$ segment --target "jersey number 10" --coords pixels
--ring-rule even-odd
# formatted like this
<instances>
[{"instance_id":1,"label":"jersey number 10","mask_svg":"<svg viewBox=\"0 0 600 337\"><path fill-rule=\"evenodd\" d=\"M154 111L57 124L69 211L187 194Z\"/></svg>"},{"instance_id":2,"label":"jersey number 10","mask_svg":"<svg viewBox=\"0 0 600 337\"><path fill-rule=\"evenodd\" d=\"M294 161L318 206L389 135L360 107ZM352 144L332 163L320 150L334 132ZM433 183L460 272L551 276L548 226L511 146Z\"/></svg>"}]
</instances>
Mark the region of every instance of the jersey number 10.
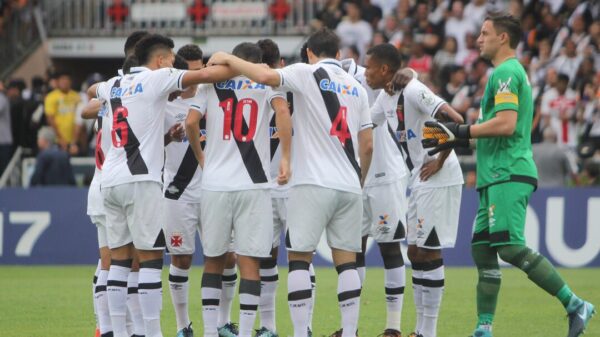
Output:
<instances>
[{"instance_id":1,"label":"jersey number 10","mask_svg":"<svg viewBox=\"0 0 600 337\"><path fill-rule=\"evenodd\" d=\"M232 128L233 128L233 135L236 141L243 142L248 142L252 141L256 131L258 112L258 104L254 99L248 98L242 99L235 104L233 98L229 98L220 102L219 106L223 109L224 115L223 140L230 140ZM246 125L243 114L245 106L249 108L250 116L249 125Z\"/></svg>"}]
</instances>

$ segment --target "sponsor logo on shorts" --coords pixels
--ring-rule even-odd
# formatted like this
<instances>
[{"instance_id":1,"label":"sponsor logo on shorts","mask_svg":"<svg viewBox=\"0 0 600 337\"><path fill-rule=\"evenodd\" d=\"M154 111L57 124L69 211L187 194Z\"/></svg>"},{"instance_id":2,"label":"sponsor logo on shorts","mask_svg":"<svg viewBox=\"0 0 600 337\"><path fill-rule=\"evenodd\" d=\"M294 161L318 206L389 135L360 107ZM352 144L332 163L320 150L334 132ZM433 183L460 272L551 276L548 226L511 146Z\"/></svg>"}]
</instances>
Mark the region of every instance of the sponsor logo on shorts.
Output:
<instances>
[{"instance_id":1,"label":"sponsor logo on shorts","mask_svg":"<svg viewBox=\"0 0 600 337\"><path fill-rule=\"evenodd\" d=\"M488 223L489 227L493 227L494 226L496 221L495 216L495 208L496 208L495 204L492 204L488 209Z\"/></svg>"},{"instance_id":2,"label":"sponsor logo on shorts","mask_svg":"<svg viewBox=\"0 0 600 337\"><path fill-rule=\"evenodd\" d=\"M183 238L181 234L179 233L173 233L170 238L171 246L174 247L181 247L183 243Z\"/></svg>"},{"instance_id":3,"label":"sponsor logo on shorts","mask_svg":"<svg viewBox=\"0 0 600 337\"><path fill-rule=\"evenodd\" d=\"M378 224L377 231L383 234L386 234L390 232L390 227L386 225L388 225L388 221L389 215L387 214L382 214L384 215L379 215L379 220Z\"/></svg>"}]
</instances>

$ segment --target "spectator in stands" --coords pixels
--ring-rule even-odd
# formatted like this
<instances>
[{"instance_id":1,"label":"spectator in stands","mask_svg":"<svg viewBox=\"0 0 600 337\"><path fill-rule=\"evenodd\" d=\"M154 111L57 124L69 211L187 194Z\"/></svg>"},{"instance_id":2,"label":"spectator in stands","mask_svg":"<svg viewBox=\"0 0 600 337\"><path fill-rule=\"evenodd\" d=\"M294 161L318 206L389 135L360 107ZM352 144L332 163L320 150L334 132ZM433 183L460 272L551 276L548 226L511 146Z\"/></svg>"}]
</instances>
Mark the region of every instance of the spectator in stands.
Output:
<instances>
[{"instance_id":1,"label":"spectator in stands","mask_svg":"<svg viewBox=\"0 0 600 337\"><path fill-rule=\"evenodd\" d=\"M585 83L593 82L594 78L596 75L594 60L592 57L585 57L578 68L576 76L572 83L571 87L575 89L578 92L582 92L584 88Z\"/></svg>"},{"instance_id":2,"label":"spectator in stands","mask_svg":"<svg viewBox=\"0 0 600 337\"><path fill-rule=\"evenodd\" d=\"M581 105L581 114L585 124L581 142L587 142L593 146L593 151L600 151L600 86L597 81L596 83L590 82L585 84L582 97Z\"/></svg>"},{"instance_id":3,"label":"spectator in stands","mask_svg":"<svg viewBox=\"0 0 600 337\"><path fill-rule=\"evenodd\" d=\"M583 55L577 53L576 46L575 42L568 38L565 42L564 52L553 61L552 66L558 73L562 73L568 76L572 83L574 80L580 65L583 60Z\"/></svg>"},{"instance_id":4,"label":"spectator in stands","mask_svg":"<svg viewBox=\"0 0 600 337\"><path fill-rule=\"evenodd\" d=\"M452 7L445 24L445 32L446 36L453 36L457 41L458 53L462 53L467 49L466 38L467 34L477 34L480 27L474 26L473 21L464 17L464 6L462 1L458 0L454 0L452 3Z\"/></svg>"},{"instance_id":5,"label":"spectator in stands","mask_svg":"<svg viewBox=\"0 0 600 337\"><path fill-rule=\"evenodd\" d=\"M24 126L26 130L23 141L23 145L25 148L32 149L33 153L37 153L37 134L40 127L45 124L44 113L44 97L47 90L46 88L47 84L43 77L37 76L32 79L32 86L30 90L26 92L25 96L24 117Z\"/></svg>"},{"instance_id":6,"label":"spectator in stands","mask_svg":"<svg viewBox=\"0 0 600 337\"><path fill-rule=\"evenodd\" d=\"M11 127L14 147L23 146L26 131L24 116L24 108L25 102L22 94L23 90L26 86L23 80L18 79L16 80L11 80L7 86L6 94L10 103L11 121Z\"/></svg>"},{"instance_id":7,"label":"spectator in stands","mask_svg":"<svg viewBox=\"0 0 600 337\"><path fill-rule=\"evenodd\" d=\"M577 93L568 87L569 77L564 74L559 74L557 79L556 86L550 89L543 94L541 102L542 128L551 127L558 136L558 143L567 147L573 151L577 144L577 137L575 119L575 114L577 103Z\"/></svg>"},{"instance_id":8,"label":"spectator in stands","mask_svg":"<svg viewBox=\"0 0 600 337\"><path fill-rule=\"evenodd\" d=\"M443 48L438 51L435 55L433 61L433 65L434 77L439 76L439 72L445 67L455 65L456 63L457 44L455 38L451 36L447 36L444 41Z\"/></svg>"},{"instance_id":9,"label":"spectator in stands","mask_svg":"<svg viewBox=\"0 0 600 337\"><path fill-rule=\"evenodd\" d=\"M596 162L592 160L589 160L584 163L584 167L578 178L578 186L600 186L600 163Z\"/></svg>"},{"instance_id":10,"label":"spectator in stands","mask_svg":"<svg viewBox=\"0 0 600 337\"><path fill-rule=\"evenodd\" d=\"M59 73L56 77L56 89L49 93L45 99L44 103L46 116L48 123L54 130L57 136L57 141L61 148L68 151L73 154L77 154L79 150L77 142L79 138L79 131L76 125L76 108L80 101L79 94L71 89L71 77L66 73Z\"/></svg>"},{"instance_id":11,"label":"spectator in stands","mask_svg":"<svg viewBox=\"0 0 600 337\"><path fill-rule=\"evenodd\" d=\"M483 22L487 15L486 2L485 0L474 0L469 2L464 8L464 16L466 20L470 21L472 26L478 29L482 26Z\"/></svg>"},{"instance_id":12,"label":"spectator in stands","mask_svg":"<svg viewBox=\"0 0 600 337\"><path fill-rule=\"evenodd\" d=\"M49 127L42 127L38 133L38 146L40 151L36 159L36 166L31 181L31 186L58 185L75 185L75 183L72 166L71 166L68 153L56 145L56 135L53 128Z\"/></svg>"},{"instance_id":13,"label":"spectator in stands","mask_svg":"<svg viewBox=\"0 0 600 337\"><path fill-rule=\"evenodd\" d=\"M373 29L369 23L361 19L361 8L358 0L351 0L345 3L345 8L347 15L341 23L337 26L336 31L341 41L342 46L349 47L355 45L359 50L362 60L371 41L373 36Z\"/></svg>"},{"instance_id":14,"label":"spectator in stands","mask_svg":"<svg viewBox=\"0 0 600 337\"><path fill-rule=\"evenodd\" d=\"M532 86L538 86L542 85L545 79L546 73L548 68L552 63L554 59L551 56L551 46L549 38L543 38L537 42L537 55L532 58L529 69L529 76Z\"/></svg>"},{"instance_id":15,"label":"spectator in stands","mask_svg":"<svg viewBox=\"0 0 600 337\"><path fill-rule=\"evenodd\" d=\"M422 43L426 53L433 55L438 49L443 39L443 23L435 24L429 20L429 4L426 2L418 2L416 6L414 17L415 22L411 25L412 29L411 31L413 39Z\"/></svg>"},{"instance_id":16,"label":"spectator in stands","mask_svg":"<svg viewBox=\"0 0 600 337\"><path fill-rule=\"evenodd\" d=\"M11 127L11 119L10 104L8 99L4 92L4 88L2 82L0 82L0 176L1 176L9 162L11 158L13 151L13 141Z\"/></svg>"},{"instance_id":17,"label":"spectator in stands","mask_svg":"<svg viewBox=\"0 0 600 337\"><path fill-rule=\"evenodd\" d=\"M316 19L312 24L313 28L317 30L323 27L326 27L333 30L337 27L341 20L343 16L343 12L341 8L341 0L328 0L325 4L322 10L315 15Z\"/></svg>"},{"instance_id":18,"label":"spectator in stands","mask_svg":"<svg viewBox=\"0 0 600 337\"><path fill-rule=\"evenodd\" d=\"M533 154L534 160L538 169L538 187L562 187L566 186L568 177L574 172L571 168L567 154L564 148L557 144L557 136L555 132L552 128L546 128L543 133L543 142L535 144L533 144Z\"/></svg>"},{"instance_id":19,"label":"spectator in stands","mask_svg":"<svg viewBox=\"0 0 600 337\"><path fill-rule=\"evenodd\" d=\"M423 42L417 42L415 41L412 46L412 52L408 55L411 55L409 60L407 66L414 70L418 73L420 78L428 78L433 65L432 57L425 53L424 46Z\"/></svg>"},{"instance_id":20,"label":"spectator in stands","mask_svg":"<svg viewBox=\"0 0 600 337\"><path fill-rule=\"evenodd\" d=\"M367 22L370 23L373 29L377 29L379 22L383 18L383 14L382 10L379 6L372 4L370 0L362 0L361 12L362 14L362 19Z\"/></svg>"},{"instance_id":21,"label":"spectator in stands","mask_svg":"<svg viewBox=\"0 0 600 337\"><path fill-rule=\"evenodd\" d=\"M468 33L465 35L466 47L463 51L458 51L455 59L457 64L464 67L468 71L470 71L471 66L475 60L479 58L480 54L480 51L476 43L477 37L474 33Z\"/></svg>"},{"instance_id":22,"label":"spectator in stands","mask_svg":"<svg viewBox=\"0 0 600 337\"><path fill-rule=\"evenodd\" d=\"M466 84L466 73L464 67L456 65L449 67L449 81L441 87L440 96L447 102L452 102L455 96Z\"/></svg>"}]
</instances>

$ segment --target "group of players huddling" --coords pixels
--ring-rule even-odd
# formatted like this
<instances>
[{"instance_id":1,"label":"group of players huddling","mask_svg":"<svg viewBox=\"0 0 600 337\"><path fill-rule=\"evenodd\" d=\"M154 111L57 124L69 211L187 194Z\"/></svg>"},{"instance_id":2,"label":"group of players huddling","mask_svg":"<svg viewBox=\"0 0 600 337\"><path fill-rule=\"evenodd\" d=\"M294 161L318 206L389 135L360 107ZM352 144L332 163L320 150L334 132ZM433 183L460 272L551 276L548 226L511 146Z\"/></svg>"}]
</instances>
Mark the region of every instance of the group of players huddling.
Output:
<instances>
[{"instance_id":1,"label":"group of players huddling","mask_svg":"<svg viewBox=\"0 0 600 337\"><path fill-rule=\"evenodd\" d=\"M177 321L177 337L194 336L188 312L189 272L195 247L195 232L199 232L205 258L201 284L204 337L276 337L275 298L278 283L277 252L282 232L288 252L288 301L294 337L312 337L312 315L315 298L315 276L311 261L324 230L338 276L338 299L342 327L331 336L357 337L361 289L365 278L365 245L369 234L377 243L384 262L387 317L382 337L400 337L401 315L406 271L399 241L407 239L417 320L412 336L434 337L444 286L444 267L441 250L455 245L463 180L460 166L452 147L469 145L469 138L485 137L488 142L529 130L518 126L533 113L526 100L516 95L525 84L522 78L490 84L491 109L480 125L466 126L458 113L416 78L416 73L400 66L402 57L392 44L375 45L367 53L366 68L339 58L339 37L325 28L312 34L302 50L303 62L284 67L276 44L270 40L240 43L231 54L216 52L204 66L201 49L194 45L182 46L175 55L173 41L163 35L135 32L125 42L126 61L118 76L90 87L88 94L93 98L82 113L87 118L97 118L96 170L89 194L88 213L97 227L101 259L94 280L94 304L100 336L162 336L160 321L162 302L161 272L165 247L171 256L169 287ZM522 238L524 223L514 224L494 214L518 212L504 199L505 208L483 204L495 196L490 187L510 185L515 191L526 185L523 199L533 191L537 174L534 166L527 179L486 182L474 240L473 253L480 275L478 290L478 322L473 336L490 336L500 278L496 255L524 270L532 280L562 301L569 314L569 336L579 336L594 311L593 306L574 295L546 259L526 247ZM514 19L505 16L486 20L479 39L482 52L497 68L492 76L513 76L505 65L496 64L498 54L513 49ZM237 280L239 267L239 326L231 322L230 311ZM521 150L525 166L532 164L530 151ZM261 330L252 330L259 311ZM504 250L515 245L523 250ZM505 152L507 144L496 149Z\"/></svg>"}]
</instances>

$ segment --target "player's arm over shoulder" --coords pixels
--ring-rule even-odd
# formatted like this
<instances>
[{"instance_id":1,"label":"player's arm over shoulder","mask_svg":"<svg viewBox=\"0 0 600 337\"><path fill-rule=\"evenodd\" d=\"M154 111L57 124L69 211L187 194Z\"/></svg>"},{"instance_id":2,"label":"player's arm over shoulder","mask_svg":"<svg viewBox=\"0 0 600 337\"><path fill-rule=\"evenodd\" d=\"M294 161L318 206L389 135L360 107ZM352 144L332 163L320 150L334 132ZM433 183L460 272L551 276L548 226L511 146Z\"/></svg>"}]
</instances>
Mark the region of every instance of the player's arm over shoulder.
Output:
<instances>
[{"instance_id":1,"label":"player's arm over shoulder","mask_svg":"<svg viewBox=\"0 0 600 337\"><path fill-rule=\"evenodd\" d=\"M442 98L438 96L428 87L417 79L411 79L404 89L404 97L405 103L410 102L413 108L416 108L417 113L425 114L434 118L442 105L446 103Z\"/></svg>"},{"instance_id":2,"label":"player's arm over shoulder","mask_svg":"<svg viewBox=\"0 0 600 337\"><path fill-rule=\"evenodd\" d=\"M305 81L312 79L314 79L312 66L304 63L296 63L274 71L279 74L279 81L278 88L279 90L290 91L302 94L302 90L305 90Z\"/></svg>"}]
</instances>

